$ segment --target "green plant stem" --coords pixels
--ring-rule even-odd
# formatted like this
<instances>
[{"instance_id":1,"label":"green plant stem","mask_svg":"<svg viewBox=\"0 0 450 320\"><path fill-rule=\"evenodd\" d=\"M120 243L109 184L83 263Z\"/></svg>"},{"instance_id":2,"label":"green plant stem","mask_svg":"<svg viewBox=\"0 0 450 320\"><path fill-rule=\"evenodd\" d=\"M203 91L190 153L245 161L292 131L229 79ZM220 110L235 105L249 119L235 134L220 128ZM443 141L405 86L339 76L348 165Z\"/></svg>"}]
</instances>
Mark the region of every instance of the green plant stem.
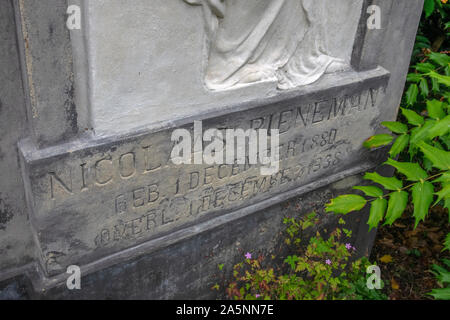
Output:
<instances>
[{"instance_id":1,"label":"green plant stem","mask_svg":"<svg viewBox=\"0 0 450 320\"><path fill-rule=\"evenodd\" d=\"M369 203L378 199L383 199L387 197L396 192L399 192L404 191L412 187L418 183L421 182L425 182L436 178L444 174L447 171L443 171L439 173L422 180L418 182L413 183L407 186L392 192L386 194L381 197L376 197L372 199L368 200Z\"/></svg>"}]
</instances>

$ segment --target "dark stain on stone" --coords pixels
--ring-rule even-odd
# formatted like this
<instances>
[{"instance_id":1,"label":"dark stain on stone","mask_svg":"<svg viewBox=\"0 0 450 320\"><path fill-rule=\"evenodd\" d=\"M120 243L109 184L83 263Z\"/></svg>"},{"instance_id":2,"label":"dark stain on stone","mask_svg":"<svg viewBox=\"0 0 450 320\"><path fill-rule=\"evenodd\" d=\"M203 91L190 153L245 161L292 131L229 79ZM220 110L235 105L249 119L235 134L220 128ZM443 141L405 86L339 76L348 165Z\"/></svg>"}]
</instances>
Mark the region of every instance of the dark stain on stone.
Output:
<instances>
[{"instance_id":1,"label":"dark stain on stone","mask_svg":"<svg viewBox=\"0 0 450 320\"><path fill-rule=\"evenodd\" d=\"M0 195L0 230L4 230L6 229L6 225L13 217L12 211L11 207L7 204L1 196L1 192Z\"/></svg>"},{"instance_id":2,"label":"dark stain on stone","mask_svg":"<svg viewBox=\"0 0 450 320\"><path fill-rule=\"evenodd\" d=\"M72 83L69 88L65 91L67 98L65 102L65 109L66 117L67 121L70 126L71 130L72 133L76 134L78 131L78 116L75 103L74 100L74 95L75 91L73 83Z\"/></svg>"},{"instance_id":3,"label":"dark stain on stone","mask_svg":"<svg viewBox=\"0 0 450 320\"><path fill-rule=\"evenodd\" d=\"M27 288L29 287L27 279L23 276L17 277L0 282L0 300L29 300L30 298Z\"/></svg>"},{"instance_id":4,"label":"dark stain on stone","mask_svg":"<svg viewBox=\"0 0 450 320\"><path fill-rule=\"evenodd\" d=\"M49 34L50 40L53 36L54 30L53 24L50 24L49 27Z\"/></svg>"}]
</instances>

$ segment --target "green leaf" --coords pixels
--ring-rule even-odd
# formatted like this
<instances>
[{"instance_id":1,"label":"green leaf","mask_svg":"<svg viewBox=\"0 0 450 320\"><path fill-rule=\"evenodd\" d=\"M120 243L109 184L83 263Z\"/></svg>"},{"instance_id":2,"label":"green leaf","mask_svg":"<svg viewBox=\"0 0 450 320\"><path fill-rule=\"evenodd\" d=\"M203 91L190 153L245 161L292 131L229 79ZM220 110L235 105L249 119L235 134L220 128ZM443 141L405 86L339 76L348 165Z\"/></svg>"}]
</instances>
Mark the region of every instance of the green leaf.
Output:
<instances>
[{"instance_id":1,"label":"green leaf","mask_svg":"<svg viewBox=\"0 0 450 320\"><path fill-rule=\"evenodd\" d=\"M433 265L434 269L438 272L437 277L438 282L443 283L450 283L450 271L449 271L444 268L437 265Z\"/></svg>"},{"instance_id":2,"label":"green leaf","mask_svg":"<svg viewBox=\"0 0 450 320\"><path fill-rule=\"evenodd\" d=\"M423 76L421 74L413 73L409 73L407 76L407 81L411 82L418 83L423 79ZM432 70L427 70L426 73L427 73ZM434 69L433 67L432 71Z\"/></svg>"},{"instance_id":3,"label":"green leaf","mask_svg":"<svg viewBox=\"0 0 450 320\"><path fill-rule=\"evenodd\" d=\"M419 89L420 87L421 94L423 97L427 97L429 94L429 88L428 83L426 79L422 79L419 84Z\"/></svg>"},{"instance_id":4,"label":"green leaf","mask_svg":"<svg viewBox=\"0 0 450 320\"><path fill-rule=\"evenodd\" d=\"M446 250L450 251L450 233L448 234L447 234L444 245L445 246L444 250Z\"/></svg>"},{"instance_id":5,"label":"green leaf","mask_svg":"<svg viewBox=\"0 0 450 320\"><path fill-rule=\"evenodd\" d=\"M423 42L428 44L431 45L430 40L425 36L419 34L419 36L418 34L416 38L417 40L418 41Z\"/></svg>"},{"instance_id":6,"label":"green leaf","mask_svg":"<svg viewBox=\"0 0 450 320\"><path fill-rule=\"evenodd\" d=\"M440 85L438 80L434 78L431 78L432 86L432 90L435 94L436 93L440 90Z\"/></svg>"},{"instance_id":7,"label":"green leaf","mask_svg":"<svg viewBox=\"0 0 450 320\"><path fill-rule=\"evenodd\" d=\"M416 103L419 90L417 84L411 84L408 89L406 93L406 101L407 105L413 105ZM430 71L429 75L431 73Z\"/></svg>"},{"instance_id":8,"label":"green leaf","mask_svg":"<svg viewBox=\"0 0 450 320\"><path fill-rule=\"evenodd\" d=\"M374 197L378 198L383 196L383 192L380 188L373 186L354 186L353 189L362 191L366 195L370 197Z\"/></svg>"},{"instance_id":9,"label":"green leaf","mask_svg":"<svg viewBox=\"0 0 450 320\"><path fill-rule=\"evenodd\" d=\"M441 119L443 119L446 115L444 111L443 104L444 103L440 101L433 99L435 100L428 100L427 103L427 110L430 117L438 120Z\"/></svg>"},{"instance_id":10,"label":"green leaf","mask_svg":"<svg viewBox=\"0 0 450 320\"><path fill-rule=\"evenodd\" d=\"M436 69L436 68L433 64L429 63L419 63L414 66L414 68L418 71L423 73L427 73ZM409 73L408 76L410 75ZM421 76L423 75L418 75Z\"/></svg>"},{"instance_id":11,"label":"green leaf","mask_svg":"<svg viewBox=\"0 0 450 320\"><path fill-rule=\"evenodd\" d=\"M419 115L415 112L411 110L403 108L401 108L402 113L411 125L418 126L420 126L424 124L425 122L423 117Z\"/></svg>"},{"instance_id":12,"label":"green leaf","mask_svg":"<svg viewBox=\"0 0 450 320\"><path fill-rule=\"evenodd\" d=\"M446 172L445 172L438 178L433 181L433 183L450 183L450 172L448 171Z\"/></svg>"},{"instance_id":13,"label":"green leaf","mask_svg":"<svg viewBox=\"0 0 450 320\"><path fill-rule=\"evenodd\" d=\"M450 260L444 258L443 260L442 258L442 262L448 267L450 267Z\"/></svg>"},{"instance_id":14,"label":"green leaf","mask_svg":"<svg viewBox=\"0 0 450 320\"><path fill-rule=\"evenodd\" d=\"M385 224L392 225L397 219L401 217L408 203L408 199L409 195L406 191L399 191L391 194L389 200L388 207L386 215L386 220Z\"/></svg>"},{"instance_id":15,"label":"green leaf","mask_svg":"<svg viewBox=\"0 0 450 320\"><path fill-rule=\"evenodd\" d=\"M409 151L410 159L411 159L417 154L419 149L418 148L416 144L410 143L408 153ZM411 137L413 137L417 136L418 132L423 128L421 127L416 127L411 130ZM417 138L416 139L417 141Z\"/></svg>"},{"instance_id":16,"label":"green leaf","mask_svg":"<svg viewBox=\"0 0 450 320\"><path fill-rule=\"evenodd\" d=\"M439 300L450 300L450 288L445 288L441 289L435 289L429 294L432 296L436 299Z\"/></svg>"},{"instance_id":17,"label":"green leaf","mask_svg":"<svg viewBox=\"0 0 450 320\"><path fill-rule=\"evenodd\" d=\"M448 223L450 223L450 199L445 199L444 204L444 208L448 210Z\"/></svg>"},{"instance_id":18,"label":"green leaf","mask_svg":"<svg viewBox=\"0 0 450 320\"><path fill-rule=\"evenodd\" d=\"M398 170L398 171L406 176L408 180L413 181L419 181L428 177L427 173L422 169L418 163L400 162L394 160L390 158L384 163L391 166L392 166Z\"/></svg>"},{"instance_id":19,"label":"green leaf","mask_svg":"<svg viewBox=\"0 0 450 320\"><path fill-rule=\"evenodd\" d=\"M446 54L439 53L435 52L433 52L429 54L429 59L434 62L440 65L441 66L448 66L450 63L450 57Z\"/></svg>"},{"instance_id":20,"label":"green leaf","mask_svg":"<svg viewBox=\"0 0 450 320\"><path fill-rule=\"evenodd\" d=\"M396 122L386 121L384 122L382 122L381 125L385 127L394 133L401 134L406 134L408 131L408 126L400 122L394 121Z\"/></svg>"},{"instance_id":21,"label":"green leaf","mask_svg":"<svg viewBox=\"0 0 450 320\"><path fill-rule=\"evenodd\" d=\"M300 258L294 255L295 256L289 256L283 261L286 263L290 265L291 267L291 269L295 270L296 268L296 264L300 259Z\"/></svg>"},{"instance_id":22,"label":"green leaf","mask_svg":"<svg viewBox=\"0 0 450 320\"><path fill-rule=\"evenodd\" d=\"M441 137L447 134L450 130L450 115L448 115L441 120L435 121L434 126L429 129L428 134L428 139L432 139L438 136Z\"/></svg>"},{"instance_id":23,"label":"green leaf","mask_svg":"<svg viewBox=\"0 0 450 320\"><path fill-rule=\"evenodd\" d=\"M437 121L433 120L426 120L425 124L422 127L414 128L418 130L412 130L411 135L410 143L412 144L416 144L421 141L428 138L430 130L433 128Z\"/></svg>"},{"instance_id":24,"label":"green leaf","mask_svg":"<svg viewBox=\"0 0 450 320\"><path fill-rule=\"evenodd\" d=\"M383 146L390 144L392 142L393 138L391 135L387 134L378 134L380 135L376 135L369 138L363 143L363 146L369 149L377 148Z\"/></svg>"},{"instance_id":25,"label":"green leaf","mask_svg":"<svg viewBox=\"0 0 450 320\"><path fill-rule=\"evenodd\" d=\"M403 188L403 184L401 181L394 177L384 177L375 172L371 173L366 173L364 177L365 180L369 180L378 184L382 185L385 189L393 191L395 191L399 190Z\"/></svg>"},{"instance_id":26,"label":"green leaf","mask_svg":"<svg viewBox=\"0 0 450 320\"><path fill-rule=\"evenodd\" d=\"M406 134L402 134L404 135L401 135L396 139L389 152L389 155L394 158L395 157L399 154L408 146L410 137Z\"/></svg>"},{"instance_id":27,"label":"green leaf","mask_svg":"<svg viewBox=\"0 0 450 320\"><path fill-rule=\"evenodd\" d=\"M435 8L435 0L425 0L424 5L424 10L426 18L427 18L434 12Z\"/></svg>"},{"instance_id":28,"label":"green leaf","mask_svg":"<svg viewBox=\"0 0 450 320\"><path fill-rule=\"evenodd\" d=\"M437 80L438 82L447 86L450 86L450 77L448 76L441 75L435 72L432 71L427 74L432 78L438 79ZM417 85L416 86L417 88Z\"/></svg>"},{"instance_id":29,"label":"green leaf","mask_svg":"<svg viewBox=\"0 0 450 320\"><path fill-rule=\"evenodd\" d=\"M435 141L433 141L433 146L438 149L441 150L445 150L441 143L437 140Z\"/></svg>"},{"instance_id":30,"label":"green leaf","mask_svg":"<svg viewBox=\"0 0 450 320\"><path fill-rule=\"evenodd\" d=\"M441 200L446 199L450 199L450 184L448 185L447 185L440 191L435 194L438 196L438 199L435 203L435 205L441 201Z\"/></svg>"},{"instance_id":31,"label":"green leaf","mask_svg":"<svg viewBox=\"0 0 450 320\"><path fill-rule=\"evenodd\" d=\"M432 162L426 157L423 157L422 167L427 171L427 172L432 170L433 166Z\"/></svg>"},{"instance_id":32,"label":"green leaf","mask_svg":"<svg viewBox=\"0 0 450 320\"><path fill-rule=\"evenodd\" d=\"M425 155L433 164L434 167L441 170L450 170L450 152L444 151L437 148L431 146L421 141L418 145L421 150Z\"/></svg>"},{"instance_id":33,"label":"green leaf","mask_svg":"<svg viewBox=\"0 0 450 320\"><path fill-rule=\"evenodd\" d=\"M449 149L450 149L450 134L446 134L448 135L440 136L439 138L442 143L445 144L446 148Z\"/></svg>"},{"instance_id":34,"label":"green leaf","mask_svg":"<svg viewBox=\"0 0 450 320\"><path fill-rule=\"evenodd\" d=\"M386 199L377 199L372 202L370 210L370 216L368 222L369 228L370 226L369 231L372 229L377 227L378 225L382 220L386 210L387 206L388 203Z\"/></svg>"},{"instance_id":35,"label":"green leaf","mask_svg":"<svg viewBox=\"0 0 450 320\"><path fill-rule=\"evenodd\" d=\"M440 92L441 95L448 101L450 101L450 91L446 91L448 92Z\"/></svg>"},{"instance_id":36,"label":"green leaf","mask_svg":"<svg viewBox=\"0 0 450 320\"><path fill-rule=\"evenodd\" d=\"M433 184L427 181L421 182L415 184L412 188L412 198L414 209L413 215L415 218L415 227L417 227L418 223L424 220L429 211L430 206L433 201L434 191Z\"/></svg>"},{"instance_id":37,"label":"green leaf","mask_svg":"<svg viewBox=\"0 0 450 320\"><path fill-rule=\"evenodd\" d=\"M361 196L355 195L343 195L336 198L332 199L330 203L326 204L326 212L334 212L338 214L346 214L353 211L358 211L362 209L367 203L366 199Z\"/></svg>"}]
</instances>

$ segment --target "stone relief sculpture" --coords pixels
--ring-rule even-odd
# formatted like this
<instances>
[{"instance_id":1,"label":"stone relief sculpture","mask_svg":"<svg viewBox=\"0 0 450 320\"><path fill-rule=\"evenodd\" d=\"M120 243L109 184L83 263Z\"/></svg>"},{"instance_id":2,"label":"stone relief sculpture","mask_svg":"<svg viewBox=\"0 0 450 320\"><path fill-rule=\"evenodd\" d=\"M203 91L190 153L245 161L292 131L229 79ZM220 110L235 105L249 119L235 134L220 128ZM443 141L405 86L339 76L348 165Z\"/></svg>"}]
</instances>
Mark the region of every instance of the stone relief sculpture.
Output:
<instances>
[{"instance_id":1,"label":"stone relief sculpture","mask_svg":"<svg viewBox=\"0 0 450 320\"><path fill-rule=\"evenodd\" d=\"M202 5L208 41L208 61L205 74L205 85L212 90L224 90L248 84L264 81L277 81L279 89L288 89L313 83L319 79L324 73L340 71L348 67L342 60L330 56L326 47L326 1L320 0L183 0L190 5Z\"/></svg>"}]
</instances>

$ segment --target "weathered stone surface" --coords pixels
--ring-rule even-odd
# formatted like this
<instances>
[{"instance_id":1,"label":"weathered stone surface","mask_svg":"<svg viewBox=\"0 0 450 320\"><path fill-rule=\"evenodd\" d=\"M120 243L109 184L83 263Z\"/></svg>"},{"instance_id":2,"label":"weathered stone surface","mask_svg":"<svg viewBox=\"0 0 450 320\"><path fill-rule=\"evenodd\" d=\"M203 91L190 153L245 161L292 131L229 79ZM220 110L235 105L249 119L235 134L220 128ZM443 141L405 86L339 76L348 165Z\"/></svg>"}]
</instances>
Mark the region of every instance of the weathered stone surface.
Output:
<instances>
[{"instance_id":1,"label":"weathered stone surface","mask_svg":"<svg viewBox=\"0 0 450 320\"><path fill-rule=\"evenodd\" d=\"M77 108L75 104L74 95L75 88L72 49L69 31L66 27L67 0L34 1L30 0L14 0L16 12L17 36L18 36L23 75L22 79L26 89L25 93L31 137L39 146L45 146L68 140L76 136L79 132L79 128L85 129L86 123L79 122Z\"/></svg>"},{"instance_id":2,"label":"weathered stone surface","mask_svg":"<svg viewBox=\"0 0 450 320\"><path fill-rule=\"evenodd\" d=\"M73 144L38 150L25 141L21 146L27 183L27 192L32 213L32 224L38 240L44 269L50 274L63 271L71 264L84 264L144 241L173 232L180 228L211 219L225 213L269 199L283 193L363 164L362 142L373 134L381 112L378 101L382 100L389 75L383 68L360 74L350 72L340 76L340 85L329 86L325 78L326 88L321 89L322 84L317 85L319 90L292 92L287 97L256 108L241 106L239 112L230 111L227 115L203 121L204 130L209 128L256 129L269 127L280 130L280 171L272 176L260 176L259 166L239 165L175 165L170 159L172 149L171 134L174 128L108 143L89 142L85 145Z\"/></svg>"},{"instance_id":3,"label":"weathered stone surface","mask_svg":"<svg viewBox=\"0 0 450 320\"><path fill-rule=\"evenodd\" d=\"M334 216L322 214L323 205L333 196L348 190L360 177L355 175L382 162L382 153L362 150L361 142L379 130L379 123L396 117L411 53L423 0L355 1L355 12L362 10L360 20L352 11L342 34L351 33L346 49L356 33L353 51L329 52L330 57L351 58L352 70L323 75L316 83L285 91L277 90L274 82L259 82L234 90L212 91L199 85L195 94L179 84L193 76L189 71L194 69L196 83L201 85L207 60L200 50L186 52L198 63L182 70L171 67L182 51L165 50L171 41L167 30L178 29L182 23L166 24L166 37L158 35L156 42L147 42L158 32L149 27L166 23L158 20L171 14L154 15L145 30L146 47L132 31L136 31L149 13L141 10L138 19L133 19L136 9L149 7L148 1L138 1L132 9L118 0L97 2L87 7L82 0L67 0L56 5L28 0L2 1L0 17L7 27L0 29L1 48L8 48L6 61L0 60L7 82L0 89L0 111L1 119L0 156L6 155L0 164L0 280L12 279L0 284L0 298L215 298L210 289L218 263L230 264L242 258L242 250L253 250L267 254L276 251L280 243L281 213L294 214L287 204L294 201L300 215L315 210L322 215L321 229L335 224ZM170 160L172 130L179 128L192 129L195 120L203 120L203 128L280 129L281 170L272 176L261 176L259 167L250 165L174 165ZM348 226L354 231L354 242L363 255L370 250L374 232L368 235L365 212L349 216ZM67 4L80 4L87 29L67 31L64 26ZM201 10L178 0L170 0L165 8L191 13L190 30L203 31ZM81 291L69 292L65 286L67 265L81 265L83 278ZM369 31L364 28L367 6L377 4L382 10L382 29ZM20 58L15 51L12 2L15 8ZM25 108L21 91L18 60L23 68L22 81L28 100ZM121 16L120 31L110 32L111 18ZM337 1L330 8L342 13L333 20L338 26L345 18ZM336 49L341 38L338 28L333 28L332 47ZM168 119L158 123L151 118L157 108ZM202 40L193 32L193 45L201 50ZM128 107L124 110L108 109L109 105ZM149 67L152 56L159 63ZM185 95L189 106L178 98ZM179 96L171 95L180 87ZM146 57L148 44L152 54Z\"/></svg>"},{"instance_id":4,"label":"weathered stone surface","mask_svg":"<svg viewBox=\"0 0 450 320\"><path fill-rule=\"evenodd\" d=\"M17 141L26 137L28 133L26 112L24 104L24 100L19 59L17 55L17 45L14 18L14 9L11 1L0 1L0 8L0 282L3 278L13 276L15 272L21 272L18 268L32 261L34 257L34 246L29 227L24 190L18 159Z\"/></svg>"},{"instance_id":5,"label":"weathered stone surface","mask_svg":"<svg viewBox=\"0 0 450 320\"><path fill-rule=\"evenodd\" d=\"M227 48L226 58L218 58L224 63L215 71L224 72L238 61L251 60L251 64L257 66L269 60L280 61L272 51L284 49L281 39L306 32L305 24L314 19L314 15L305 16L302 8L295 19L287 17L286 13L294 14L295 7L304 2L306 8L313 7L316 12L320 5L324 5L323 15L311 31L326 28L319 38L305 39L307 48L327 47L330 55L349 63L363 0L313 1L309 0L283 1L248 0L244 3L227 1L228 10L224 18L214 22L215 15L208 14L206 6L192 6L181 0L135 0L132 6L123 0L82 1L84 20L88 27L72 34L76 37L84 37L88 45L83 52L78 52L74 59L89 61L91 70L88 74L92 126L97 135L113 135L158 122L167 122L224 108L235 104L280 95L276 81L271 78L248 85L234 86L232 91L220 91L206 90L205 73L212 56L208 47L213 46L211 25L223 22L225 26L222 46ZM251 29L261 17L273 19L273 28L282 30L270 39L259 39L265 31L264 25L255 28L253 33ZM246 58L248 50L261 40L260 51L271 50L269 59L259 52L259 58ZM248 44L241 45L239 52L234 52L231 48L248 36ZM278 18L264 16L260 11L278 11ZM299 56L306 57L310 55L309 50L300 50ZM236 32L243 35L236 38ZM275 43L271 48L267 43Z\"/></svg>"},{"instance_id":6,"label":"weathered stone surface","mask_svg":"<svg viewBox=\"0 0 450 320\"><path fill-rule=\"evenodd\" d=\"M188 299L218 299L225 298L211 288L217 283L222 284L224 277L231 277L234 264L242 262L246 252L250 252L255 256L262 256L270 266L288 253L285 247L285 226L282 222L284 217L299 217L315 210L321 221L319 229L322 233L324 229L333 230L338 224L339 217L324 212L324 204L332 197L348 192L353 184L361 182L361 175L355 175L343 180L339 183L329 185L278 204L269 206L265 209L216 227L207 232L201 233L144 256L137 256L125 251L120 264L109 266L105 264L101 271L93 272L82 278L82 291L68 291L64 283L49 288L47 282L47 290L40 295L34 297L46 299L92 299L98 297L106 299ZM376 236L374 229L369 235L367 226L368 210L361 213L354 213L345 218L347 222L346 227L355 231L351 241L358 250L358 255L364 255L369 248L367 240ZM218 271L218 264L224 264L223 272ZM38 289L43 283L36 281L35 285ZM276 255L277 259L271 263L272 255Z\"/></svg>"}]
</instances>

